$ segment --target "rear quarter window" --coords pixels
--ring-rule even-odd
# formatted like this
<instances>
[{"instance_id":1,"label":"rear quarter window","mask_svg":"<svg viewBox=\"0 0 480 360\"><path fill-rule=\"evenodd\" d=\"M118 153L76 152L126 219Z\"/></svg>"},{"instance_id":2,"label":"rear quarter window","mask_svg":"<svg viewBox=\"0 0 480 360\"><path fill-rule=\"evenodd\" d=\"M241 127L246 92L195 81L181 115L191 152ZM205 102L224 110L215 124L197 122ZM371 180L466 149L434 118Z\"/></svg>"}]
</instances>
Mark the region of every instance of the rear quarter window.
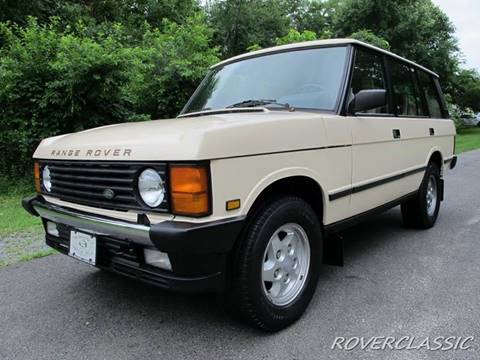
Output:
<instances>
[{"instance_id":1,"label":"rear quarter window","mask_svg":"<svg viewBox=\"0 0 480 360\"><path fill-rule=\"evenodd\" d=\"M423 71L419 71L418 74L420 85L424 92L431 118L444 118L443 114L440 99L440 95L439 95L433 79L431 75Z\"/></svg>"}]
</instances>

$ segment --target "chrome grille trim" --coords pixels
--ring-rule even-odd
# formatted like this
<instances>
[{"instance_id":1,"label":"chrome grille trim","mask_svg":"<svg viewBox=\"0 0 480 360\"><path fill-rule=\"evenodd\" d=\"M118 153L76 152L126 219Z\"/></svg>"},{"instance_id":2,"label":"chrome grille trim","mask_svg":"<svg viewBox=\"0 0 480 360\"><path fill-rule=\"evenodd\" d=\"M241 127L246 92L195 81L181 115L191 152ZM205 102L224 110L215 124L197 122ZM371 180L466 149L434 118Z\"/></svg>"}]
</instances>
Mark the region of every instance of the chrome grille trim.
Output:
<instances>
[{"instance_id":1,"label":"chrome grille trim","mask_svg":"<svg viewBox=\"0 0 480 360\"><path fill-rule=\"evenodd\" d=\"M169 212L168 195L158 208L150 208L142 202L137 189L137 176L144 168L153 168L159 173L163 180L168 194L167 167L166 163L138 162L90 161L38 160L41 168L48 164L51 174L52 188L50 193L42 187L42 194L55 197L67 202L108 209L125 211L130 210L135 210L164 213ZM112 199L106 198L103 192L107 189L113 190L115 194Z\"/></svg>"}]
</instances>

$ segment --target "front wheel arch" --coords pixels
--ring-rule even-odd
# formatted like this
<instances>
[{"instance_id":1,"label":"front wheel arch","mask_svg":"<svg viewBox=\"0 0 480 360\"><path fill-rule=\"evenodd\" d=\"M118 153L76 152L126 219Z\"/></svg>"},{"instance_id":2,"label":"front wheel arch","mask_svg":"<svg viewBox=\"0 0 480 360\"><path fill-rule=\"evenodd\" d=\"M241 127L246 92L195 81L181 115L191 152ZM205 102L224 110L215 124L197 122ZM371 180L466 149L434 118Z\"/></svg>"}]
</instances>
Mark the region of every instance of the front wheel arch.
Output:
<instances>
[{"instance_id":1,"label":"front wheel arch","mask_svg":"<svg viewBox=\"0 0 480 360\"><path fill-rule=\"evenodd\" d=\"M277 180L271 183L262 190L255 199L248 211L247 218L252 216L258 209L268 202L275 198L282 196L295 196L301 198L311 206L317 215L319 221L323 226L323 220L325 205L325 198L323 189L317 181L310 177L306 176L289 176Z\"/></svg>"}]
</instances>

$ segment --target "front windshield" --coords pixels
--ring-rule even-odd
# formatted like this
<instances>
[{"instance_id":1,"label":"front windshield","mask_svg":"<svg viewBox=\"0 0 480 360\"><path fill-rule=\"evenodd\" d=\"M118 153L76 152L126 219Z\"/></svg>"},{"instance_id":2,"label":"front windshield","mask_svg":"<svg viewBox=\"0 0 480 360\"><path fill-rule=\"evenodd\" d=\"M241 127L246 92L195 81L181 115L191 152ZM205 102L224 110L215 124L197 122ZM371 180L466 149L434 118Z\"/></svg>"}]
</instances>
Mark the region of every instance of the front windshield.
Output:
<instances>
[{"instance_id":1,"label":"front windshield","mask_svg":"<svg viewBox=\"0 0 480 360\"><path fill-rule=\"evenodd\" d=\"M321 48L298 50L261 56L243 60L212 69L208 74L198 89L182 112L187 113L209 110L215 110L235 106L245 101L254 100L251 104L266 99L277 104L265 105L278 107L279 104L287 104L292 107L331 111L335 109L336 104L342 82L347 56L347 47Z\"/></svg>"}]
</instances>

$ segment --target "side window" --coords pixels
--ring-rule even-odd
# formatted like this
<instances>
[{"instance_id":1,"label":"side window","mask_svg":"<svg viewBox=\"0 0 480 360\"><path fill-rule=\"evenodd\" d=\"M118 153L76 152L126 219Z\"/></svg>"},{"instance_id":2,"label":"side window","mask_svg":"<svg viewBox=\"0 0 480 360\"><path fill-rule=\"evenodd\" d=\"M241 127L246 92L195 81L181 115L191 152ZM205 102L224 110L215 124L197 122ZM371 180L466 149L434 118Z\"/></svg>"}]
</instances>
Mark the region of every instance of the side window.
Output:
<instances>
[{"instance_id":1,"label":"side window","mask_svg":"<svg viewBox=\"0 0 480 360\"><path fill-rule=\"evenodd\" d=\"M389 60L389 69L391 77L393 93L392 96L396 112L398 116L426 116L423 101L415 72L413 69L403 64L393 60Z\"/></svg>"},{"instance_id":2,"label":"side window","mask_svg":"<svg viewBox=\"0 0 480 360\"><path fill-rule=\"evenodd\" d=\"M360 90L381 89L386 89L385 75L384 73L383 60L382 56L375 54L372 52L357 49L355 59L355 63L353 73L351 91L351 96L356 95ZM388 113L387 107L382 107L380 108L372 109L364 112L367 113Z\"/></svg>"},{"instance_id":3,"label":"side window","mask_svg":"<svg viewBox=\"0 0 480 360\"><path fill-rule=\"evenodd\" d=\"M440 104L439 96L438 92L431 75L428 74L423 71L419 71L418 74L419 79L421 88L423 88L430 113L431 118L443 118L442 108Z\"/></svg>"}]
</instances>

